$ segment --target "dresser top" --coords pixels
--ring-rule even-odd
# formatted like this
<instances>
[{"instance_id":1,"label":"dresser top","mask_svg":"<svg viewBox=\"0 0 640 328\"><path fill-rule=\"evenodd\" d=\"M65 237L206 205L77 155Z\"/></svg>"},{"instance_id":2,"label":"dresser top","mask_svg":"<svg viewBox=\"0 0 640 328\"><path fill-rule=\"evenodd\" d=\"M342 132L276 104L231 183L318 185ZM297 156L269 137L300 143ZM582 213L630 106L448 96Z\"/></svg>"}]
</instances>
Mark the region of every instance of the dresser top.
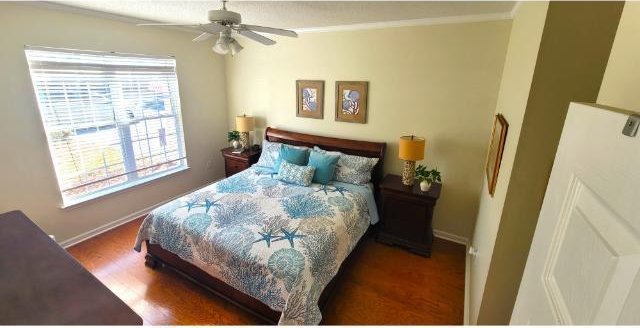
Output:
<instances>
[{"instance_id":1,"label":"dresser top","mask_svg":"<svg viewBox=\"0 0 640 328\"><path fill-rule=\"evenodd\" d=\"M419 182L416 181L413 186L407 186L402 183L402 179L399 175L388 174L383 179L379 186L381 190L385 190L403 193L404 194L427 198L435 199L439 198L442 186L440 183L433 183L429 191L425 192L420 190Z\"/></svg>"},{"instance_id":2,"label":"dresser top","mask_svg":"<svg viewBox=\"0 0 640 328\"><path fill-rule=\"evenodd\" d=\"M246 150L240 153L233 153L234 148L232 147L227 147L227 148L220 149L224 156L229 157L240 159L248 159L255 156L260 156L261 152L260 150L256 151L251 149Z\"/></svg>"},{"instance_id":3,"label":"dresser top","mask_svg":"<svg viewBox=\"0 0 640 328\"><path fill-rule=\"evenodd\" d=\"M141 325L143 320L112 292L20 211L0 214L0 294L3 300L0 309L0 324L7 325Z\"/></svg>"}]
</instances>

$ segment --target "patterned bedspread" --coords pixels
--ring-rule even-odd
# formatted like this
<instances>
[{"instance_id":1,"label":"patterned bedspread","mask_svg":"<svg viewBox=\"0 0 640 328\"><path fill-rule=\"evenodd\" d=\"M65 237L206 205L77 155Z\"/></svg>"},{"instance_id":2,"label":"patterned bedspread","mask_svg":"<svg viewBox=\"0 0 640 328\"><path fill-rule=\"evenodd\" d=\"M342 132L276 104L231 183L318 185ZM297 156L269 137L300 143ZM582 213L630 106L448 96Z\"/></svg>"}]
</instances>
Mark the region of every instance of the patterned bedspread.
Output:
<instances>
[{"instance_id":1,"label":"patterned bedspread","mask_svg":"<svg viewBox=\"0 0 640 328\"><path fill-rule=\"evenodd\" d=\"M252 168L168 203L156 209L144 220L137 237L135 249L140 252L142 242L148 240L175 254L235 288L265 303L274 310L283 312L278 324L318 324L321 319L318 301L323 290L337 272L340 265L355 246L366 230L371 221L366 196L340 184L323 186L318 184L304 187L283 183Z\"/></svg>"}]
</instances>

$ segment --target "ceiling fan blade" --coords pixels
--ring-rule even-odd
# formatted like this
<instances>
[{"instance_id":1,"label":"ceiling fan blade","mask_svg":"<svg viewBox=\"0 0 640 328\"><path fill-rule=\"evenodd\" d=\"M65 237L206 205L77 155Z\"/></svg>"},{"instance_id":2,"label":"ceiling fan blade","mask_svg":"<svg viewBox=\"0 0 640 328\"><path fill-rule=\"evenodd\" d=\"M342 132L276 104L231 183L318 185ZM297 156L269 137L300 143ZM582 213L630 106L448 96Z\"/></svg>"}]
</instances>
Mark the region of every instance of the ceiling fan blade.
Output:
<instances>
[{"instance_id":1,"label":"ceiling fan blade","mask_svg":"<svg viewBox=\"0 0 640 328\"><path fill-rule=\"evenodd\" d=\"M241 29L237 32L241 35L258 42L265 45L272 45L276 43L275 41L261 35L252 31L243 29Z\"/></svg>"},{"instance_id":2,"label":"ceiling fan blade","mask_svg":"<svg viewBox=\"0 0 640 328\"><path fill-rule=\"evenodd\" d=\"M259 32L273 34L285 36L290 37L297 37L298 35L296 32L289 30L274 28L254 25L250 25L242 24L239 27L257 32Z\"/></svg>"},{"instance_id":3,"label":"ceiling fan blade","mask_svg":"<svg viewBox=\"0 0 640 328\"><path fill-rule=\"evenodd\" d=\"M192 40L193 42L197 42L205 40L211 37L212 35L211 33L205 32L204 32L197 37Z\"/></svg>"},{"instance_id":4,"label":"ceiling fan blade","mask_svg":"<svg viewBox=\"0 0 640 328\"><path fill-rule=\"evenodd\" d=\"M229 28L228 27L220 24L214 23L208 23L206 24L200 24L197 26L201 31L212 34L216 34L225 30Z\"/></svg>"}]
</instances>

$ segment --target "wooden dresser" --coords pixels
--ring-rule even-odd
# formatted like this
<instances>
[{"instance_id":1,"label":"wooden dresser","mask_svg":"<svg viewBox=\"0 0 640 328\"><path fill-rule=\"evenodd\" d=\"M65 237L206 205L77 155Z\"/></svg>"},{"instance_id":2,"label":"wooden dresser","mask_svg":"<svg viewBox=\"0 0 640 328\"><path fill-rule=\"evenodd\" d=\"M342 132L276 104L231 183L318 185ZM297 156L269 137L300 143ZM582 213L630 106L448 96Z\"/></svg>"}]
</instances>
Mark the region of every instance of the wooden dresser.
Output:
<instances>
[{"instance_id":1,"label":"wooden dresser","mask_svg":"<svg viewBox=\"0 0 640 328\"><path fill-rule=\"evenodd\" d=\"M228 147L221 150L223 156L225 161L225 173L226 177L233 175L246 169L257 162L260 156L261 151L255 151L250 149L243 152L239 154L232 153L233 149L232 147Z\"/></svg>"},{"instance_id":2,"label":"wooden dresser","mask_svg":"<svg viewBox=\"0 0 640 328\"><path fill-rule=\"evenodd\" d=\"M411 188L404 185L400 176L387 174L380 184L381 204L381 226L377 240L383 243L402 246L418 254L429 257L431 253L431 247L433 240L433 232L432 225L433 211L439 197L442 185L438 183L434 183L429 191L423 193L416 182Z\"/></svg>"},{"instance_id":3,"label":"wooden dresser","mask_svg":"<svg viewBox=\"0 0 640 328\"><path fill-rule=\"evenodd\" d=\"M12 211L0 215L0 325L142 325L142 319L112 292L20 211Z\"/></svg>"}]
</instances>

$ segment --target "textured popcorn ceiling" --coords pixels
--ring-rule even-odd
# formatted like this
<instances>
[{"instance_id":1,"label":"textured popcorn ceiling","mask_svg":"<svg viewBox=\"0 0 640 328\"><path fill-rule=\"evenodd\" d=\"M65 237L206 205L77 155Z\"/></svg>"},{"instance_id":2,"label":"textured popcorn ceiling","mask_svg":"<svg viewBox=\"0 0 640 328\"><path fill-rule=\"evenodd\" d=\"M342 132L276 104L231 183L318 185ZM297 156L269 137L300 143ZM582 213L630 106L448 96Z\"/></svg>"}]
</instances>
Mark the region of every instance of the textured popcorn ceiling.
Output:
<instances>
[{"instance_id":1,"label":"textured popcorn ceiling","mask_svg":"<svg viewBox=\"0 0 640 328\"><path fill-rule=\"evenodd\" d=\"M514 8L515 2L490 2L456 1L448 2L426 1L230 1L226 7L241 14L244 23L275 27L296 29L384 22L421 19L434 19L448 17L500 14L507 14ZM93 1L54 1L60 4L157 22L190 23L198 23L207 22L207 10L218 9L222 6L220 1L107 1L103 0Z\"/></svg>"}]
</instances>

